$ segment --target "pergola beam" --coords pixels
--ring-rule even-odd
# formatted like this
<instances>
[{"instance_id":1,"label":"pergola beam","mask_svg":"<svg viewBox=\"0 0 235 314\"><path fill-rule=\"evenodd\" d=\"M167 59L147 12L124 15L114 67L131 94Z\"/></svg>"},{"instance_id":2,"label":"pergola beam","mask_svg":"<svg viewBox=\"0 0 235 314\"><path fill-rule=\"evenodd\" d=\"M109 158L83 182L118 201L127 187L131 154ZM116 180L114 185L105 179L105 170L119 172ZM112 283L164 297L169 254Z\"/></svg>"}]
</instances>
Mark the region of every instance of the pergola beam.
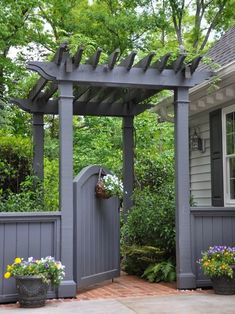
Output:
<instances>
[{"instance_id":1,"label":"pergola beam","mask_svg":"<svg viewBox=\"0 0 235 314\"><path fill-rule=\"evenodd\" d=\"M173 89L178 86L187 87L191 87L198 84L202 81L208 79L213 74L209 71L196 71L192 77L185 80L184 73L178 70L179 65L176 64L174 70L170 69L165 69L160 73L155 71L157 69L149 68L145 72L140 68L132 67L127 73L128 65L115 67L112 71L107 71L106 67L99 64L95 70L90 65L82 64L78 69L74 69L73 72L69 73L62 72L53 62L46 63L37 61L39 62L30 62L27 68L36 71L41 75L46 78L50 77L54 80L72 82L76 84L102 87L133 88L154 89Z\"/></svg>"},{"instance_id":2,"label":"pergola beam","mask_svg":"<svg viewBox=\"0 0 235 314\"><path fill-rule=\"evenodd\" d=\"M147 109L149 109L154 105L150 104L128 104L128 111L127 108L127 104L124 103L116 104L114 108L111 103L83 102L75 101L73 107L73 114L76 115L107 116L112 116L121 117L131 115L135 116L141 113ZM11 101L16 104L22 109L27 112L32 113L50 114L57 115L58 113L58 100L49 100L47 104L43 104L40 102L36 103L32 103L32 102L28 100L15 99Z\"/></svg>"}]
</instances>

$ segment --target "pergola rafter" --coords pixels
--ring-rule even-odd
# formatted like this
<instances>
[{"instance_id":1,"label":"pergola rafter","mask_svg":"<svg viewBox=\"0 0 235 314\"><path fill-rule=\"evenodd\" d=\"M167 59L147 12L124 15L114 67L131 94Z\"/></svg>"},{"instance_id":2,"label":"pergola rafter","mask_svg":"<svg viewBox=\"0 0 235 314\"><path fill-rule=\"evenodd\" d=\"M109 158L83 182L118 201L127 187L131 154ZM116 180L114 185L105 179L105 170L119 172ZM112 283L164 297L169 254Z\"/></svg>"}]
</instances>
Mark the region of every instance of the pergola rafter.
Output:
<instances>
[{"instance_id":1,"label":"pergola rafter","mask_svg":"<svg viewBox=\"0 0 235 314\"><path fill-rule=\"evenodd\" d=\"M174 89L178 86L191 87L199 83L211 75L207 72L195 72L200 61L201 57L194 58L189 64L184 64L186 54L181 54L169 65L167 64L171 55L169 52L152 63L155 53L151 52L145 57L134 64L137 53L133 51L117 65L120 52L117 48L108 58L107 64L99 64L102 49L98 48L94 54L87 60L85 64L81 63L84 50L84 47L79 47L73 58L69 54L67 44L62 44L57 51L52 62L29 62L28 68L38 72L41 76L37 83L30 92L27 101L14 99L14 103L18 104L21 108L29 112L34 113L39 112L45 114L58 114L58 106L51 99L58 89L58 81L65 81L73 83L74 91L74 114L104 115L117 116L136 115L147 109L149 106L143 105L141 111L141 103L163 89ZM115 103L115 110L111 109ZM128 104L129 111L125 110Z\"/></svg>"},{"instance_id":2,"label":"pergola rafter","mask_svg":"<svg viewBox=\"0 0 235 314\"><path fill-rule=\"evenodd\" d=\"M80 47L72 58L69 53L67 45L63 44L58 50L52 62L42 62L36 61L28 63L28 69L36 71L41 77L29 93L28 99L14 99L14 103L24 110L33 114L33 124L34 150L34 170L43 179L43 114L59 114L60 128L60 207L62 216L61 229L62 235L61 258L67 269L65 282L60 287L59 295L66 296L73 296L75 292L72 270L73 270L72 248L65 243L73 243L73 150L72 121L73 115L114 116L123 117L123 178L125 191L123 204L126 212L132 205L132 195L134 183L134 154L133 121L135 116L151 107L150 98L165 89L174 91L175 101L175 155L176 177L176 238L177 280L178 288L187 289L195 286L195 277L192 270L190 244L189 172L188 127L189 88L209 79L212 73L208 71L196 71L202 57L195 57L191 62L185 63L186 55L181 53L174 61L169 53L154 61L155 52L151 52L141 60L134 62L137 54L134 50L125 58L119 62L120 49L115 50L109 57L106 64L100 64L102 50L98 48L94 54L83 63L83 56L84 48Z\"/></svg>"}]
</instances>

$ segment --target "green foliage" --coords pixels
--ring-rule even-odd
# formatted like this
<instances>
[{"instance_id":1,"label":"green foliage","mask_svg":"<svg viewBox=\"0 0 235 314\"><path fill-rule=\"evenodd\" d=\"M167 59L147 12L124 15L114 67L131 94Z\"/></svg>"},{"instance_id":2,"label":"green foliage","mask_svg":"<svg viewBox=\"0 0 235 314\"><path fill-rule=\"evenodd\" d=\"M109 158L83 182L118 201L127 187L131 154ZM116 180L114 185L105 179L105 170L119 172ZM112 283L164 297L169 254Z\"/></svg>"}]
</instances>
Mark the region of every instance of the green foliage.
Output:
<instances>
[{"instance_id":1,"label":"green foliage","mask_svg":"<svg viewBox=\"0 0 235 314\"><path fill-rule=\"evenodd\" d=\"M122 145L121 124L121 120L116 118L102 117L86 117L80 118L74 121L74 171L75 175L83 168L91 164L98 164L108 168L114 173L121 177Z\"/></svg>"},{"instance_id":2,"label":"green foliage","mask_svg":"<svg viewBox=\"0 0 235 314\"><path fill-rule=\"evenodd\" d=\"M127 239L129 243L134 243L140 245L152 245L166 250L169 255L174 254L175 248L175 211L174 190L170 189L166 186L165 194L158 194L150 192L149 187L135 192L135 205L130 212L127 219L127 223L122 226L122 235L123 239Z\"/></svg>"},{"instance_id":3,"label":"green foliage","mask_svg":"<svg viewBox=\"0 0 235 314\"><path fill-rule=\"evenodd\" d=\"M173 151L167 150L160 155L155 155L141 154L143 156L139 162L137 159L136 176L137 186L134 192L134 206L130 211L127 219L127 223L122 227L122 235L124 239L128 239L128 243L134 243L140 245L150 245L165 249L170 255L175 253L175 200L174 177L174 168Z\"/></svg>"},{"instance_id":4,"label":"green foliage","mask_svg":"<svg viewBox=\"0 0 235 314\"><path fill-rule=\"evenodd\" d=\"M169 261L164 261L156 264L150 265L148 267L144 272L142 276L144 278L151 282L158 282L162 281L167 282L171 282L176 280L176 274L175 267L172 263L172 262L168 260Z\"/></svg>"},{"instance_id":5,"label":"green foliage","mask_svg":"<svg viewBox=\"0 0 235 314\"><path fill-rule=\"evenodd\" d=\"M8 134L4 132L0 132L0 188L2 191L2 193L6 193L9 190L16 193L19 192L20 185L30 173L32 162L32 151L29 139L21 136L13 136Z\"/></svg>"},{"instance_id":6,"label":"green foliage","mask_svg":"<svg viewBox=\"0 0 235 314\"><path fill-rule=\"evenodd\" d=\"M0 195L0 212L26 212L45 211L43 199L43 189L42 184L37 177L28 176L20 185L20 188L18 193L9 192L7 195Z\"/></svg>"},{"instance_id":7,"label":"green foliage","mask_svg":"<svg viewBox=\"0 0 235 314\"><path fill-rule=\"evenodd\" d=\"M45 211L55 211L59 210L59 163L58 159L50 160L48 158L44 158L44 205Z\"/></svg>"},{"instance_id":8,"label":"green foliage","mask_svg":"<svg viewBox=\"0 0 235 314\"><path fill-rule=\"evenodd\" d=\"M122 261L122 269L128 273L128 274L132 274L141 276L146 268L151 264L155 263L160 262L164 259L165 255L165 251L160 249L156 247L148 246L142 246L132 245L128 246L126 245L122 245L122 254L124 257Z\"/></svg>"}]
</instances>

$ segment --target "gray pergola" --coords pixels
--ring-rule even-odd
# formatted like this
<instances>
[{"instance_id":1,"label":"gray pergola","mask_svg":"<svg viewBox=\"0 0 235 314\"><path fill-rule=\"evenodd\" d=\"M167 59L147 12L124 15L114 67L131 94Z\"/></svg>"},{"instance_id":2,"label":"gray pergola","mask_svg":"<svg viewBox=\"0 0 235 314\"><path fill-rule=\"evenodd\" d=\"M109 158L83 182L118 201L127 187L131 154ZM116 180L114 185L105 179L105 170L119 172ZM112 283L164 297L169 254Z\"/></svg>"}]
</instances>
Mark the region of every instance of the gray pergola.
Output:
<instances>
[{"instance_id":1,"label":"gray pergola","mask_svg":"<svg viewBox=\"0 0 235 314\"><path fill-rule=\"evenodd\" d=\"M43 115L48 114L59 114L60 130L59 134L60 144L60 206L62 218L61 233L61 258L67 269L65 280L61 289L67 290L67 295L73 295L68 291L74 289L73 274L73 247L68 244L73 242L73 140L72 119L74 115L108 116L121 117L123 121L123 176L124 186L127 193L124 197L124 208L126 213L132 205L131 197L134 183L133 122L135 116L151 107L147 99L165 89L174 91L175 101L175 142L176 190L176 228L177 278L178 288L182 289L195 287L195 278L192 270L190 244L189 173L189 142L188 125L189 89L207 79L212 75L209 71L195 71L202 57L197 57L188 63L184 63L186 55L182 54L170 63L170 53L153 62L154 55L153 51L134 65L136 52L132 52L118 64L119 54L118 48L111 54L105 64L99 63L102 50L98 49L86 62L82 63L83 48L79 48L74 56L70 56L67 45L63 44L59 48L51 62L29 62L28 69L38 72L40 78L29 94L27 99L15 99L14 102L22 109L33 114L34 166L35 173L43 180L43 148L44 144L43 125Z\"/></svg>"}]
</instances>

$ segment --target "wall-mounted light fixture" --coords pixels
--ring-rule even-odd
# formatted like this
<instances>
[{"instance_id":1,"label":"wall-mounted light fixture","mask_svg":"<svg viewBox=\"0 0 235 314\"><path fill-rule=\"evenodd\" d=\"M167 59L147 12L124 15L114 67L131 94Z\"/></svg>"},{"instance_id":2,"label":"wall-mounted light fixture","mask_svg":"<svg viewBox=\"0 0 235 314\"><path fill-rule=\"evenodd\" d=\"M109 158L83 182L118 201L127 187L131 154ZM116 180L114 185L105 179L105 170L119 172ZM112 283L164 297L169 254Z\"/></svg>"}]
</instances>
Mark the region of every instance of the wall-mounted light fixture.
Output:
<instances>
[{"instance_id":1,"label":"wall-mounted light fixture","mask_svg":"<svg viewBox=\"0 0 235 314\"><path fill-rule=\"evenodd\" d=\"M200 135L200 131L199 128L194 128L194 132L193 133L190 137L190 146L192 151L196 151L198 150L204 153L206 149L205 146L205 139L202 139Z\"/></svg>"}]
</instances>

